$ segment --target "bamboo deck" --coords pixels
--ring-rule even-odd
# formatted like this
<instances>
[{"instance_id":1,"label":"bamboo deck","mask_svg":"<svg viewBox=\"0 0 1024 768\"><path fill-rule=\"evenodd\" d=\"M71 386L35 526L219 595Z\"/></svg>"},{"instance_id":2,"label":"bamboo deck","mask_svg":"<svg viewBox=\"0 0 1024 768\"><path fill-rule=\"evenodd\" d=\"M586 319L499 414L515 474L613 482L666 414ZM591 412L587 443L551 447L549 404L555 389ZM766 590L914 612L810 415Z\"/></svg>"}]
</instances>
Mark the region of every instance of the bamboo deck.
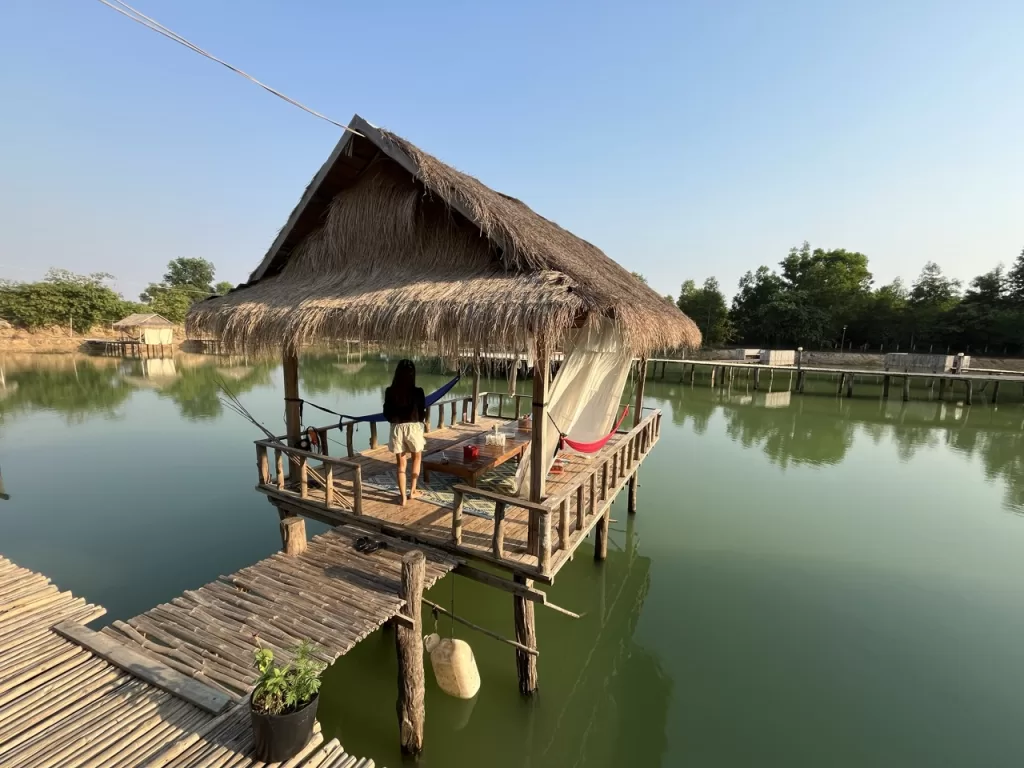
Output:
<instances>
[{"instance_id":1,"label":"bamboo deck","mask_svg":"<svg viewBox=\"0 0 1024 768\"><path fill-rule=\"evenodd\" d=\"M365 531L346 526L313 538L304 554L291 558L278 554L136 617L94 634L79 626L103 615L105 610L59 590L48 579L0 557L0 764L7 768L96 768L112 766L255 768L249 720L247 694L256 677L250 663L257 640L282 655L306 637L320 645L319 658L332 662L398 612L405 602L398 597L402 553L411 547L396 541L370 556L357 553L351 543ZM284 764L292 768L372 768L373 762L347 755L336 740L325 742L319 730L301 754ZM151 683L154 668L223 696L227 707L218 715ZM115 652L147 656L141 664L115 666L110 655L86 648L54 630L58 625L95 636L99 643L116 645ZM439 553L427 552L426 582L429 587L457 564Z\"/></svg>"},{"instance_id":2,"label":"bamboo deck","mask_svg":"<svg viewBox=\"0 0 1024 768\"><path fill-rule=\"evenodd\" d=\"M500 560L493 555L494 520L463 513L461 543L457 548L452 546L452 509L421 499L409 499L405 507L398 506L397 492L377 489L364 483L367 478L396 471L394 456L385 445L353 455L346 460L360 465L364 480L361 493L362 516L355 518L365 524L374 524L387 533L412 538L427 545L466 555L513 570L518 566L535 569L539 558L527 549L528 510L509 506L505 512L504 552ZM581 500L576 496L581 480L624 449L625 435L616 434L599 453L589 455L573 454L563 473L548 475L546 500L556 504L565 499L571 509L567 542L557 541L553 551L549 579L530 571L529 576L548 582L571 558L575 550L589 534L618 493L628 482L630 472L611 479L606 497L600 498L600 488L594 486L595 498L591 500L589 485L585 481ZM265 486L258 489L291 514L305 515L333 525L350 521L353 488L350 479L335 479L334 501L340 509L325 509L323 489L310 484L305 501L296 499L294 483L289 483L284 494ZM427 435L426 453L447 448L474 435L490 430L494 424L507 426L509 420L481 417L478 424L457 423L431 430ZM585 511L581 527L577 522L574 504L583 501ZM646 455L645 451L638 459L638 464Z\"/></svg>"}]
</instances>

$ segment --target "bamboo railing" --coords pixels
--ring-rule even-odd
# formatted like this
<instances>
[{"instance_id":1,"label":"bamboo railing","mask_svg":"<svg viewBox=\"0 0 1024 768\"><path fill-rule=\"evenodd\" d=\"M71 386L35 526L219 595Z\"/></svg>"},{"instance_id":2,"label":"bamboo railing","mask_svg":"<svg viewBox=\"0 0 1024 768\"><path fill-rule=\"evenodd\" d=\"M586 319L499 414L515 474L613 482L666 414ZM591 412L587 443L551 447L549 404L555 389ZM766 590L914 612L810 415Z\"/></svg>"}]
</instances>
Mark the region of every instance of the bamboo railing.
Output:
<instances>
[{"instance_id":1,"label":"bamboo railing","mask_svg":"<svg viewBox=\"0 0 1024 768\"><path fill-rule=\"evenodd\" d=\"M362 515L362 469L359 464L324 454L313 453L288 446L282 442L260 440L256 442L259 487L275 490L279 494L292 495L303 501L310 501L310 481L323 488L324 496L322 504L327 509L340 507L348 509L346 505L338 503L341 499L334 481L351 475L352 489L351 511L357 515ZM269 454L272 450L274 457L274 474L270 471ZM286 478L284 457L288 457L290 475ZM320 462L320 467L310 466L310 462Z\"/></svg>"}]
</instances>

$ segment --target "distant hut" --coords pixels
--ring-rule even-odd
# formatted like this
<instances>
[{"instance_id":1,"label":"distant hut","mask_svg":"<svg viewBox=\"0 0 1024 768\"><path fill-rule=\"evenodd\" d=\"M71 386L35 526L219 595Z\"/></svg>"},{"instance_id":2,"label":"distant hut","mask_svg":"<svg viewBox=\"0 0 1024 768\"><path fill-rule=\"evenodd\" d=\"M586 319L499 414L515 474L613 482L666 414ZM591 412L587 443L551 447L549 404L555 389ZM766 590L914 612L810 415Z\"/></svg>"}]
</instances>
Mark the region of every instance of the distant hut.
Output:
<instances>
[{"instance_id":1,"label":"distant hut","mask_svg":"<svg viewBox=\"0 0 1024 768\"><path fill-rule=\"evenodd\" d=\"M132 314L113 324L113 328L119 331L122 341L136 343L149 346L169 345L173 343L173 324L159 314L151 313L147 314L137 313Z\"/></svg>"}]
</instances>

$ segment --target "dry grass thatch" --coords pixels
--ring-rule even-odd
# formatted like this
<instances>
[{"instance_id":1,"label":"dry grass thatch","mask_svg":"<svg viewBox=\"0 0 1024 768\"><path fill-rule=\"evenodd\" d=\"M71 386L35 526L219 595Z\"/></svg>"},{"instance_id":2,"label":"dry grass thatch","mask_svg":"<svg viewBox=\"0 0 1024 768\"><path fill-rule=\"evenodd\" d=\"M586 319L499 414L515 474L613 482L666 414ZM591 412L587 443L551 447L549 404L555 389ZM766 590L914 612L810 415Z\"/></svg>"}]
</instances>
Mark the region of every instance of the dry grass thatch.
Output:
<instances>
[{"instance_id":1,"label":"dry grass thatch","mask_svg":"<svg viewBox=\"0 0 1024 768\"><path fill-rule=\"evenodd\" d=\"M160 315L155 313L134 313L112 324L112 328L117 329L125 329L145 327L156 328L173 328L175 325Z\"/></svg>"},{"instance_id":2,"label":"dry grass thatch","mask_svg":"<svg viewBox=\"0 0 1024 768\"><path fill-rule=\"evenodd\" d=\"M265 260L247 284L224 296L195 304L188 317L189 333L216 333L229 345L250 350L358 338L401 347L427 341L445 355L459 349L524 350L527 336L542 336L549 346L557 346L569 331L601 316L615 318L629 347L638 355L657 349L699 345L700 334L692 321L596 248L537 214L520 201L497 192L446 165L395 135L379 131L357 117L352 123L367 138L346 136L310 187ZM318 186L335 186L329 197Z\"/></svg>"}]
</instances>

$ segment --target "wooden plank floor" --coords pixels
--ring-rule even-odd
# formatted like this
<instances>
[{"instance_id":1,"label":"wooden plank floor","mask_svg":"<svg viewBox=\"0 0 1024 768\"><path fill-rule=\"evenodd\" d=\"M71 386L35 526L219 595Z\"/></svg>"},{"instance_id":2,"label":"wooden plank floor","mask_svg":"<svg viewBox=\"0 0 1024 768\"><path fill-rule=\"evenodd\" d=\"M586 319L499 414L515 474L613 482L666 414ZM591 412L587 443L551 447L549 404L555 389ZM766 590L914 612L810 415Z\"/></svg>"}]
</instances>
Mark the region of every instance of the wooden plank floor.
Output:
<instances>
[{"instance_id":1,"label":"wooden plank floor","mask_svg":"<svg viewBox=\"0 0 1024 768\"><path fill-rule=\"evenodd\" d=\"M371 556L360 554L351 546L363 530L344 526L311 539L306 553L295 558L276 555L127 621L104 629L104 634L233 697L238 702L218 717L138 678L52 631L55 625L70 622L87 623L106 611L60 590L46 578L0 557L0 764L6 768L97 768L108 766L263 766L254 760L246 696L256 676L250 665L257 640L285 657L299 639L310 638L321 645L320 658L332 662L397 612L404 603L398 596L401 554L412 547L396 541ZM286 764L294 768L372 768L373 762L347 755L336 740L325 742L318 731L301 755ZM431 585L456 566L454 560L427 550L426 586Z\"/></svg>"},{"instance_id":2,"label":"wooden plank floor","mask_svg":"<svg viewBox=\"0 0 1024 768\"><path fill-rule=\"evenodd\" d=\"M386 541L387 547L369 555L355 551L354 542L369 531L352 526L342 526L310 539L306 552L298 556L275 555L156 607L126 622L116 621L102 631L137 648L160 661L238 699L248 694L257 676L252 666L254 650L261 645L273 650L277 659L285 660L302 640L307 639L318 645L317 657L330 664L395 615L405 603L398 595L401 578L401 557L414 546L376 535L377 540ZM425 585L427 589L456 566L456 561L432 550L423 550L427 557Z\"/></svg>"},{"instance_id":3,"label":"wooden plank floor","mask_svg":"<svg viewBox=\"0 0 1024 768\"><path fill-rule=\"evenodd\" d=\"M360 464L363 479L362 502L363 515L381 521L394 533L411 534L428 545L450 546L452 531L452 509L420 498L408 500L405 507L399 507L397 493L368 486L365 480L379 474L394 474L396 469L394 456L385 445L356 455L346 460ZM615 435L599 453L588 455L572 454L564 473L548 475L547 498L557 500L577 486L581 475L587 475L622 448L623 435ZM571 512L570 537L566 547L561 547L557 535L557 512L552 522L553 530L552 575L568 561L580 538L587 536L596 524L604 509L629 480L627 476L610 482L608 497L595 503L596 513L587 517L582 532L575 529L575 494L569 499ZM527 550L528 511L511 506L505 511L505 562L535 568L539 559ZM492 555L493 520L464 512L462 520L462 544L458 552L496 563ZM444 449L472 436L491 429L494 424L509 426L509 421L483 417L478 425L459 423L430 431L425 452ZM300 502L293 493L277 494L270 490L266 495L288 502L289 511L303 513L303 507L327 520L342 522L341 518L331 519L323 507L324 491L310 483L307 502ZM336 498L352 499L352 484L350 478L335 479ZM585 503L589 511L589 486L585 491Z\"/></svg>"}]
</instances>

